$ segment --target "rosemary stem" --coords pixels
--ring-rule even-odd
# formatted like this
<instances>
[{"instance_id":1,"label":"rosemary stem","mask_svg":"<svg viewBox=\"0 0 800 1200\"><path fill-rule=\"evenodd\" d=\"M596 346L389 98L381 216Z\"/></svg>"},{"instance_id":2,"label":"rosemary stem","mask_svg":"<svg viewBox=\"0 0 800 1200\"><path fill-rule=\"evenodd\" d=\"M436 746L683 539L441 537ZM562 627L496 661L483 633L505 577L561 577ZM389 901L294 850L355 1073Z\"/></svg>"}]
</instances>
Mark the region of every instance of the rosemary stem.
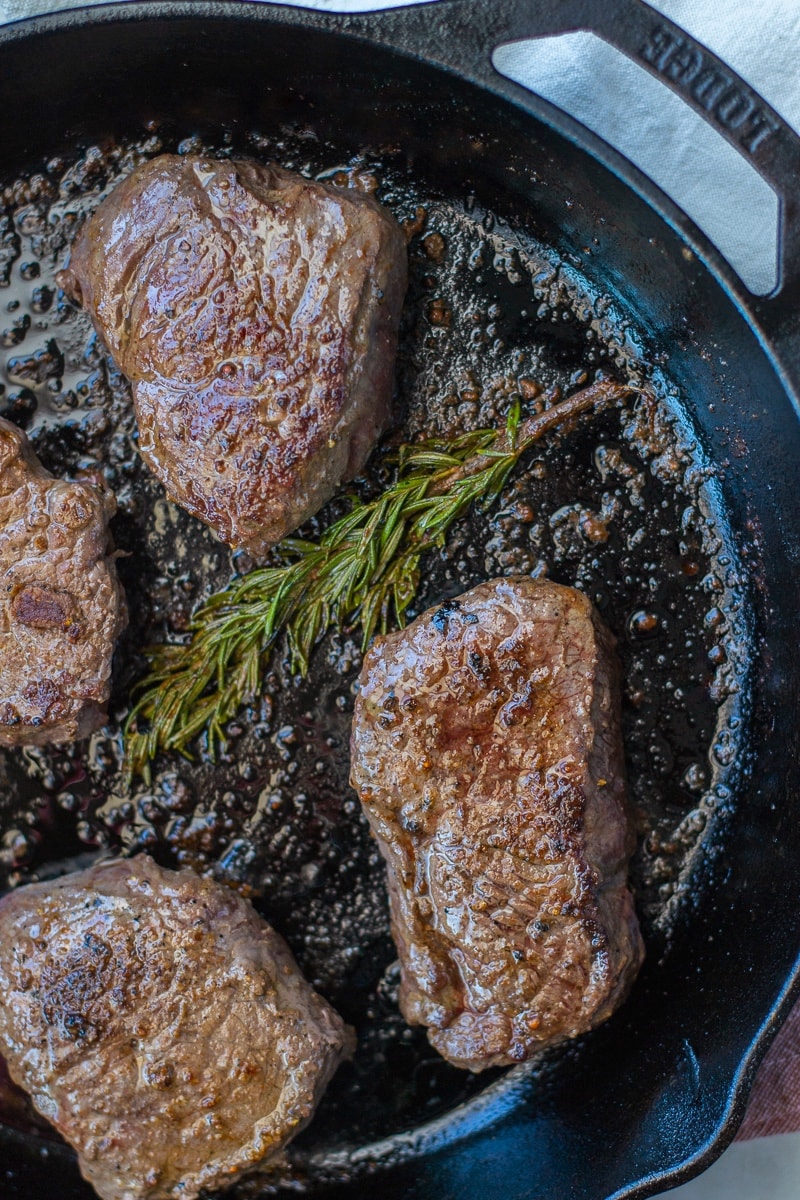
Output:
<instances>
[{"instance_id":1,"label":"rosemary stem","mask_svg":"<svg viewBox=\"0 0 800 1200\"><path fill-rule=\"evenodd\" d=\"M512 454L518 457L544 436L593 408L599 409L638 393L641 389L631 386L602 381L581 390L522 420L513 436L505 429L499 432L489 454L480 453L473 456L460 466L453 468L433 483L429 495L440 495L450 490L457 481L475 475L489 465L497 455ZM545 395L554 401L559 392L555 389Z\"/></svg>"}]
</instances>

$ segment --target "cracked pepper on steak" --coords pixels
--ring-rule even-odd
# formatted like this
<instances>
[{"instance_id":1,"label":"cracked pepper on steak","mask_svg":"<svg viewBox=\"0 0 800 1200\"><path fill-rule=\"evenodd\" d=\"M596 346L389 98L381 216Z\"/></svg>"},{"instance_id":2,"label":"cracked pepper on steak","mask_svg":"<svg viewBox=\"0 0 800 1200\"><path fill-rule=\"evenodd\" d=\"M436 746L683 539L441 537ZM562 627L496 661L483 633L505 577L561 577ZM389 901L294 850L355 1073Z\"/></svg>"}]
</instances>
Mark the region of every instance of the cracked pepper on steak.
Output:
<instances>
[{"instance_id":1,"label":"cracked pepper on steak","mask_svg":"<svg viewBox=\"0 0 800 1200\"><path fill-rule=\"evenodd\" d=\"M420 616L404 630L377 639L364 660L352 729L352 780L387 863L393 933L401 964L400 1006L409 1023L427 1025L429 1041L451 1064L473 1070L524 1061L545 1047L587 1031L606 1018L623 999L642 960L643 946L625 873L635 839L627 816L614 642L587 598L573 589L521 576L488 582Z\"/></svg>"},{"instance_id":2,"label":"cracked pepper on steak","mask_svg":"<svg viewBox=\"0 0 800 1200\"><path fill-rule=\"evenodd\" d=\"M116 640L127 622L123 590L118 582L108 522L117 507L113 496L101 486L82 481L68 482L54 478L41 466L25 434L10 422L0 418L0 705L0 746L58 743L84 737L104 724L110 691L111 664Z\"/></svg>"},{"instance_id":3,"label":"cracked pepper on steak","mask_svg":"<svg viewBox=\"0 0 800 1200\"><path fill-rule=\"evenodd\" d=\"M81 230L59 282L89 313L115 361L132 385L142 456L174 500L213 528L224 542L259 556L321 507L341 483L358 473L388 421L399 318L406 286L407 261L404 235L391 214L366 193L308 179L274 165L163 154L139 167L110 193Z\"/></svg>"},{"instance_id":4,"label":"cracked pepper on steak","mask_svg":"<svg viewBox=\"0 0 800 1200\"><path fill-rule=\"evenodd\" d=\"M272 1158L306 1124L342 1057L352 1048L350 1030L301 975L284 941L234 892L187 869L172 872L144 857L100 863L88 870L15 890L0 901L0 1043L13 1079L30 1092L36 1107L78 1151L81 1170L104 1200L193 1200L202 1189L219 1187Z\"/></svg>"}]
</instances>

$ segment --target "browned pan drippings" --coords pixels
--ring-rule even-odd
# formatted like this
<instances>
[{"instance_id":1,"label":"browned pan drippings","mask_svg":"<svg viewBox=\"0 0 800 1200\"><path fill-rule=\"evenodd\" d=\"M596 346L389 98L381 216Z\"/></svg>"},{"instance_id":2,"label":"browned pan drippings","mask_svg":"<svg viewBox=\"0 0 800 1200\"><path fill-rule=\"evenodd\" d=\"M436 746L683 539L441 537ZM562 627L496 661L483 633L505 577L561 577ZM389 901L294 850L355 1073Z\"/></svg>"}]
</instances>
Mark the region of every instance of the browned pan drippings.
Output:
<instances>
[{"instance_id":1,"label":"browned pan drippings","mask_svg":"<svg viewBox=\"0 0 800 1200\"><path fill-rule=\"evenodd\" d=\"M102 472L120 506L112 524L131 620L117 652L111 726L75 749L26 749L2 755L2 873L5 887L48 876L109 851L145 850L166 866L184 862L242 889L288 940L303 971L360 1034L356 1060L337 1074L313 1124L291 1151L297 1162L327 1146L362 1145L424 1122L480 1091L488 1082L448 1067L399 1016L382 862L348 783L348 743L354 685L361 661L357 633L332 636L319 645L308 680L290 678L279 652L267 672L263 696L228 727L229 748L219 761L159 761L150 785L120 790L120 725L132 682L143 674L142 646L165 637L181 639L194 604L250 564L217 542L209 530L172 505L139 459L127 385L108 359L84 316L64 302L53 282L80 222L107 188L142 157L164 150L215 150L191 140L161 144L157 132L140 144L96 148L5 189L2 221L3 414L27 429L46 468L60 475ZM624 723L627 768L641 838L632 873L645 936L653 954L669 935L673 899L710 813L729 793L739 739L746 654L742 585L723 511L691 434L655 366L639 359L637 331L622 327L608 298L590 294L577 269L485 209L475 195L441 196L406 173L398 155L366 156L353 163L303 131L279 141L255 136L221 148L356 186L373 187L408 229L410 284L401 334L396 441L501 423L513 396L532 407L542 387L576 388L599 377L653 381L661 405L606 412L547 439L513 476L498 507L460 523L441 554L428 558L414 612L500 574L542 574L585 590L618 638L625 680ZM377 455L358 491L374 495L390 470ZM317 532L342 504L336 501L306 528ZM24 1119L9 1106L8 1121Z\"/></svg>"}]
</instances>

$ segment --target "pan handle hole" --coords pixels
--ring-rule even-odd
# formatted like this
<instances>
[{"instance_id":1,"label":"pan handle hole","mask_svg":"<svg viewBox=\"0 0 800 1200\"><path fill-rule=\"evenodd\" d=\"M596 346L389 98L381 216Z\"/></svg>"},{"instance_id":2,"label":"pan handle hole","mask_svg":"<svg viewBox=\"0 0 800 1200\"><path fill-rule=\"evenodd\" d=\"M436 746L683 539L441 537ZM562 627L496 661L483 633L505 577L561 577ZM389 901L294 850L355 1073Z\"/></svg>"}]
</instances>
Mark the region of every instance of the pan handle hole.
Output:
<instances>
[{"instance_id":1,"label":"pan handle hole","mask_svg":"<svg viewBox=\"0 0 800 1200\"><path fill-rule=\"evenodd\" d=\"M755 168L732 146L664 84L637 63L593 33L581 31L555 36L525 39L500 45L494 50L492 61L496 71L560 108L618 150L673 200L709 238L751 293L765 295L775 290L778 280L778 236L780 208L777 194Z\"/></svg>"}]
</instances>

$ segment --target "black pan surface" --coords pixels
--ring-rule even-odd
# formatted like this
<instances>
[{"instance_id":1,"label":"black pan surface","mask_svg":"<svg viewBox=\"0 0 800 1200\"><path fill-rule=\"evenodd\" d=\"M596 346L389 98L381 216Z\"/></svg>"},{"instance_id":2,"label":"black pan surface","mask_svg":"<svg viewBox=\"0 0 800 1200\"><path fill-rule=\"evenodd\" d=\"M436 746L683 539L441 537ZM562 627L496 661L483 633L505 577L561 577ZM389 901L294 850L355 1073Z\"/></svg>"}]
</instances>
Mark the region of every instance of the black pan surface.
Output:
<instances>
[{"instance_id":1,"label":"black pan surface","mask_svg":"<svg viewBox=\"0 0 800 1200\"><path fill-rule=\"evenodd\" d=\"M46 466L58 473L102 470L120 501L114 531L133 620L117 657L110 727L77 748L6 755L1 810L5 886L53 874L104 853L145 850L170 866L183 861L243 888L289 941L306 973L359 1032L359 1054L338 1076L283 1172L237 1188L241 1196L304 1188L314 1195L463 1196L490 1184L504 1198L644 1195L698 1167L732 1134L748 1074L791 984L798 947L790 913L796 903L792 707L797 503L785 472L799 443L796 416L769 356L723 289L658 215L599 163L517 106L407 54L412 18L382 15L373 27L260 6L132 6L13 27L0 38L0 81L6 136L3 152L3 413L28 429ZM347 739L360 651L348 631L319 646L308 682L292 679L279 651L260 699L233 724L223 760L162 760L150 785L125 794L119 781L119 722L147 640L180 636L194 602L249 565L169 503L138 461L127 390L82 316L65 305L53 281L80 219L136 160L164 149L250 155L359 186L372 186L408 227L411 277L398 370L398 439L500 421L513 395L535 404L533 382L570 389L599 376L648 382L658 397L657 416L635 404L554 438L522 466L495 511L466 520L427 574L418 610L496 574L538 572L585 589L618 636L626 676L625 750L641 840L632 871L649 957L628 1004L604 1028L534 1065L475 1078L447 1067L399 1017L381 863L347 784ZM61 1197L87 1196L69 1154L9 1091L4 1106L8 1195L51 1197L55 1157ZM391 469L378 453L357 489L371 495ZM432 48L448 16L464 6L445 4L425 32ZM393 36L403 53L374 44Z\"/></svg>"}]
</instances>

